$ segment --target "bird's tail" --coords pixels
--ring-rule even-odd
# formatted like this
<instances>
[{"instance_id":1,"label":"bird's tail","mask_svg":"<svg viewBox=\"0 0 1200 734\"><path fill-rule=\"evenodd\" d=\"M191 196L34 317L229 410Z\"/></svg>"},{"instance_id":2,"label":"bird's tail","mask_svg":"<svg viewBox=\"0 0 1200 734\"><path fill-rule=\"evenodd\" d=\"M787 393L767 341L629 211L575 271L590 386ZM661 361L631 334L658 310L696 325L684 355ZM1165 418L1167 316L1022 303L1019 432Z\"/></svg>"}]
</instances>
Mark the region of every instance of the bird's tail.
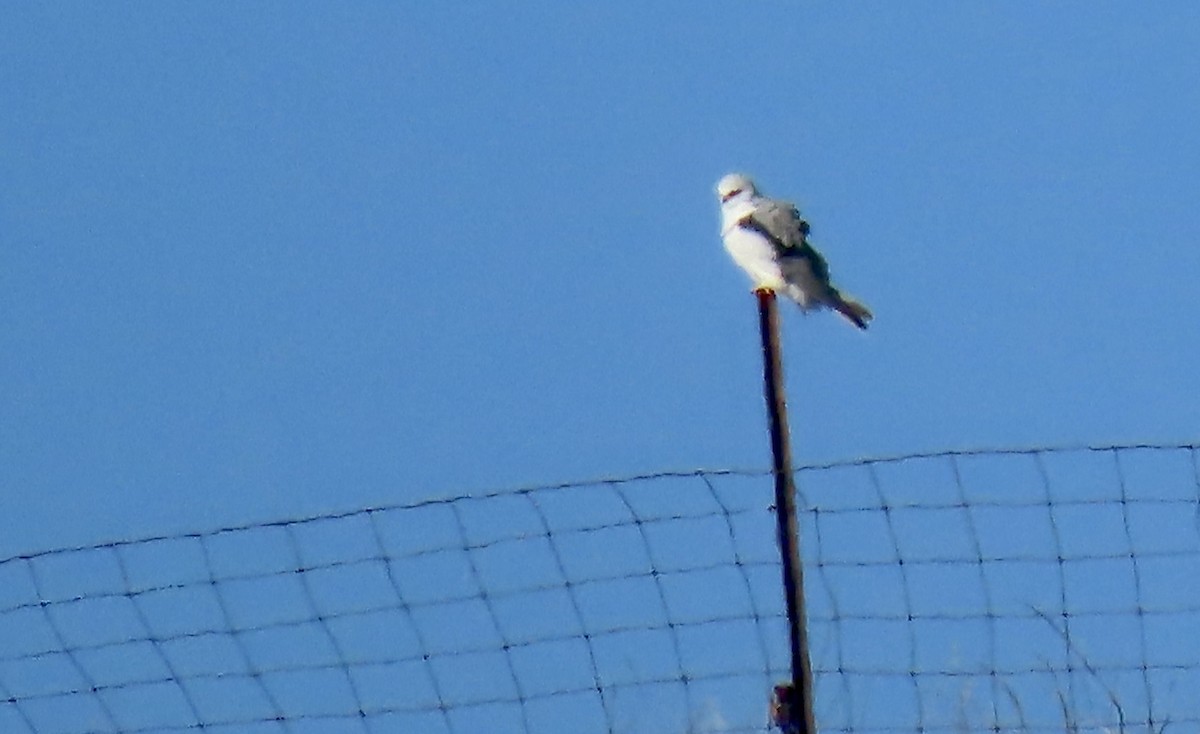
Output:
<instances>
[{"instance_id":1,"label":"bird's tail","mask_svg":"<svg viewBox=\"0 0 1200 734\"><path fill-rule=\"evenodd\" d=\"M830 305L837 311L859 328L864 330L868 328L868 324L873 318L873 314L865 305L850 298L844 296L836 292Z\"/></svg>"}]
</instances>

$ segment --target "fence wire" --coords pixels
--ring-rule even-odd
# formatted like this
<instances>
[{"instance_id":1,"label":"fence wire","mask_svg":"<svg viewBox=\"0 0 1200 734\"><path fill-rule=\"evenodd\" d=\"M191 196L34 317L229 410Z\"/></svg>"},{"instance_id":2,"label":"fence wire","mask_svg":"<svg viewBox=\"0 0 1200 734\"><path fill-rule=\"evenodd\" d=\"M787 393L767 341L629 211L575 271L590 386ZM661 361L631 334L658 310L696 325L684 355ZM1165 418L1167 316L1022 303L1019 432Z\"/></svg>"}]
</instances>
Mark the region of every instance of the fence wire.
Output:
<instances>
[{"instance_id":1,"label":"fence wire","mask_svg":"<svg viewBox=\"0 0 1200 734\"><path fill-rule=\"evenodd\" d=\"M772 683L789 677L787 636L768 472L695 471L511 490L178 535L27 554L0 561L0 732L43 734L185 732L255 733L766 732L766 700ZM1138 732L1200 731L1200 470L1196 444L929 454L804 467L797 472L818 724L822 732Z\"/></svg>"}]
</instances>

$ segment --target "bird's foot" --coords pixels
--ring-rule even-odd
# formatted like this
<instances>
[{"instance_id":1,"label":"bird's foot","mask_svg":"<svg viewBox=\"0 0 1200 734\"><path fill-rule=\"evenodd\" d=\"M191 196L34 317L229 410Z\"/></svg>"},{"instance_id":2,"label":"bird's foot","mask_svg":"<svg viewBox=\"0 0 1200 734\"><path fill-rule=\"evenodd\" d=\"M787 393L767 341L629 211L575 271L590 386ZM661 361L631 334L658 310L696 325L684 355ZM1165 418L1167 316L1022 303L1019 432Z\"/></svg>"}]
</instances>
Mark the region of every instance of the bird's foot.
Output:
<instances>
[{"instance_id":1,"label":"bird's foot","mask_svg":"<svg viewBox=\"0 0 1200 734\"><path fill-rule=\"evenodd\" d=\"M764 285L760 285L753 288L752 291L755 295L772 295L775 293L775 289Z\"/></svg>"}]
</instances>

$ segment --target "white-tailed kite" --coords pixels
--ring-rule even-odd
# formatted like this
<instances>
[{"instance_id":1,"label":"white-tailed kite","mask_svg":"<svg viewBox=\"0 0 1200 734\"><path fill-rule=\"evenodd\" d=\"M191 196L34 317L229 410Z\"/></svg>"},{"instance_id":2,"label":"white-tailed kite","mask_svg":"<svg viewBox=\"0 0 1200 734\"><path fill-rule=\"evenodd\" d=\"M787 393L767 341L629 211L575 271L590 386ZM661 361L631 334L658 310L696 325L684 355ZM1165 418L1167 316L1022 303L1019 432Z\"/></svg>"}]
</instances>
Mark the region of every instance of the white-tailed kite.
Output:
<instances>
[{"instance_id":1,"label":"white-tailed kite","mask_svg":"<svg viewBox=\"0 0 1200 734\"><path fill-rule=\"evenodd\" d=\"M828 307L837 311L861 329L866 329L873 315L864 305L843 295L830 282L828 266L823 256L808 243L809 226L793 204L761 196L751 178L742 174L730 173L718 182L716 190L721 202L723 243L731 257L752 279L755 290L765 289L780 293L792 299L805 311Z\"/></svg>"}]
</instances>

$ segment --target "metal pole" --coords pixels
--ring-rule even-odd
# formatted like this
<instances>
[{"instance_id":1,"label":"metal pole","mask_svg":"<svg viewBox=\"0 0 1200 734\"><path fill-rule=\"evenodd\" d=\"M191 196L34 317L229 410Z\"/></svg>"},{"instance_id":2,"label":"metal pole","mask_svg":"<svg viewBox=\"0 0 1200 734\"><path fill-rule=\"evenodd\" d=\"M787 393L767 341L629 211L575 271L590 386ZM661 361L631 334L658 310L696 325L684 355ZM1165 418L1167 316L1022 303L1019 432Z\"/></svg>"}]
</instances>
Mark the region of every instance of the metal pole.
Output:
<instances>
[{"instance_id":1,"label":"metal pole","mask_svg":"<svg viewBox=\"0 0 1200 734\"><path fill-rule=\"evenodd\" d=\"M773 458L776 516L789 628L792 675L791 717L797 727L796 734L817 734L813 709L812 674L808 643L802 566L799 555L799 542L792 463L779 333L779 322L775 296L771 290L761 289L756 292L758 302L764 363L764 383Z\"/></svg>"}]
</instances>

